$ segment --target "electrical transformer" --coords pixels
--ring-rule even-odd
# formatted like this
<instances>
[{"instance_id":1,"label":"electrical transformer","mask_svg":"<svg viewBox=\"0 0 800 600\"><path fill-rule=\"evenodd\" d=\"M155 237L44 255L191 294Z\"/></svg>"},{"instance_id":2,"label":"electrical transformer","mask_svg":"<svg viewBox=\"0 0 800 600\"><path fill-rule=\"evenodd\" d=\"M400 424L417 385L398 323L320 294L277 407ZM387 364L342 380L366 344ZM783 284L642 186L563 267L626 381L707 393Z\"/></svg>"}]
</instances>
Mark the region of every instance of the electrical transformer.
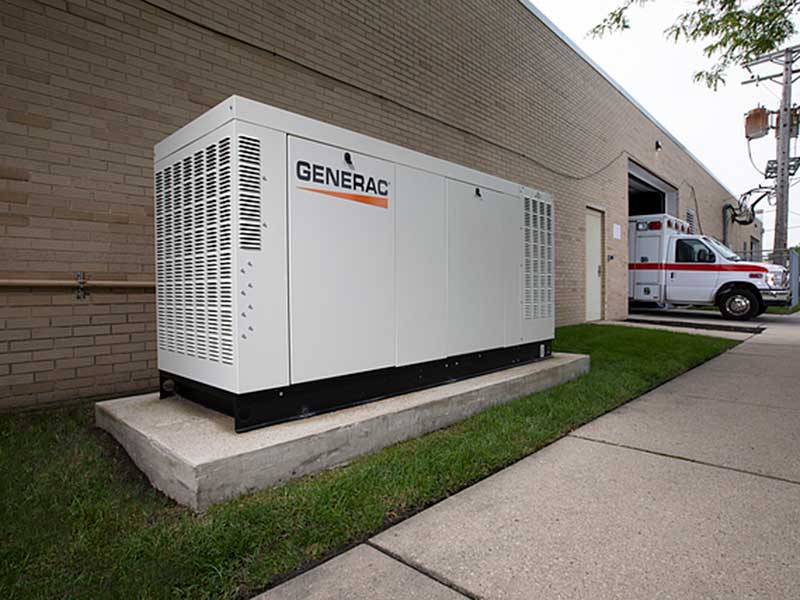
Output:
<instances>
[{"instance_id":1,"label":"electrical transformer","mask_svg":"<svg viewBox=\"0 0 800 600\"><path fill-rule=\"evenodd\" d=\"M237 432L299 418L534 361L548 356L554 333L554 210L549 194L322 122L233 95L155 146L155 204L158 362L163 396L173 393L234 416Z\"/></svg>"}]
</instances>

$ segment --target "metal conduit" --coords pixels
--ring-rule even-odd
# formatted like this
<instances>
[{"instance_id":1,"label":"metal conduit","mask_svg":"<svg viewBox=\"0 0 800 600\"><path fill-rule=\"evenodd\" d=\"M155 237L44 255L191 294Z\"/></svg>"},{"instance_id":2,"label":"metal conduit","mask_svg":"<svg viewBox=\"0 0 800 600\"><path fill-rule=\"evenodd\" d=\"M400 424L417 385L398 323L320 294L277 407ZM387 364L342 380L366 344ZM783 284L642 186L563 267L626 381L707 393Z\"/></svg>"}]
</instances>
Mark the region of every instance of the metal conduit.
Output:
<instances>
[{"instance_id":1,"label":"metal conduit","mask_svg":"<svg viewBox=\"0 0 800 600\"><path fill-rule=\"evenodd\" d=\"M139 288L150 289L155 288L155 282L151 281L102 280L87 280L80 282L74 279L53 280L47 279L0 279L0 287L64 287L75 288L81 285L85 287L120 288Z\"/></svg>"}]
</instances>

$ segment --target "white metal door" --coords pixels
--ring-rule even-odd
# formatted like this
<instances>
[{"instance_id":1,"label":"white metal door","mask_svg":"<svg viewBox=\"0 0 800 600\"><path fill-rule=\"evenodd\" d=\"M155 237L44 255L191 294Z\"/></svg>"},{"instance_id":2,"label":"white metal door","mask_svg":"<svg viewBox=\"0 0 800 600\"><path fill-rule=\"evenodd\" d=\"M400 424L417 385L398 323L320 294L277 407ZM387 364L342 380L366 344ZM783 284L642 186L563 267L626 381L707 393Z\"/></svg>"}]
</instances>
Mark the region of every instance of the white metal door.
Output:
<instances>
[{"instance_id":1,"label":"white metal door","mask_svg":"<svg viewBox=\"0 0 800 600\"><path fill-rule=\"evenodd\" d=\"M502 347L504 343L504 302L507 284L516 274L505 269L514 258L504 255L505 245L499 242L503 239L504 205L511 197L488 189L478 189L473 185L447 179L448 305L448 355L452 356L486 349Z\"/></svg>"},{"instance_id":2,"label":"white metal door","mask_svg":"<svg viewBox=\"0 0 800 600\"><path fill-rule=\"evenodd\" d=\"M445 177L400 165L396 166L396 250L397 366L444 358L447 354L447 253Z\"/></svg>"},{"instance_id":3,"label":"white metal door","mask_svg":"<svg viewBox=\"0 0 800 600\"><path fill-rule=\"evenodd\" d=\"M387 161L290 136L288 140L289 160L289 277L291 381L296 383L395 365L395 238L394 165Z\"/></svg>"},{"instance_id":4,"label":"white metal door","mask_svg":"<svg viewBox=\"0 0 800 600\"><path fill-rule=\"evenodd\" d=\"M603 275L602 252L602 216L598 211L588 210L586 216L586 321L594 321L602 319L602 279Z\"/></svg>"}]
</instances>

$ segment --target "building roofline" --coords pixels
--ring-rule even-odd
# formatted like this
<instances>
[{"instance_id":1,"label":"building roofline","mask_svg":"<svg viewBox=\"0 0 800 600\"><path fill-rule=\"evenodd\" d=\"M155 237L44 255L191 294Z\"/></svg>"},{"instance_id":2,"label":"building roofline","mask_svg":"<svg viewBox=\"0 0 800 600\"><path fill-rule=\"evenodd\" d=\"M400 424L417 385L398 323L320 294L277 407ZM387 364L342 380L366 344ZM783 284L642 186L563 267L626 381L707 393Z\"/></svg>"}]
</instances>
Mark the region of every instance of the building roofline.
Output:
<instances>
[{"instance_id":1,"label":"building roofline","mask_svg":"<svg viewBox=\"0 0 800 600\"><path fill-rule=\"evenodd\" d=\"M628 92L596 63L570 38L561 30L529 0L518 0L524 7L547 27L581 58L645 116L649 120L708 174L712 179L734 198L739 198L726 185L722 183L704 163L696 156L674 135L651 114Z\"/></svg>"}]
</instances>

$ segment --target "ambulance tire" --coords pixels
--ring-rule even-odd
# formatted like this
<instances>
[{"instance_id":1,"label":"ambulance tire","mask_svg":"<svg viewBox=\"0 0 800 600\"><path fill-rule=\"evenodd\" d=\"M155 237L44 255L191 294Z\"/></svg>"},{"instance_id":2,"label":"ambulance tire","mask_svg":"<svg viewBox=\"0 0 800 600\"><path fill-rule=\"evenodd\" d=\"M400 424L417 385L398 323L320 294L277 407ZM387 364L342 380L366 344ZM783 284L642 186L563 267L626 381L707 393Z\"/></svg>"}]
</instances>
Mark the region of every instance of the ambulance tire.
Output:
<instances>
[{"instance_id":1,"label":"ambulance tire","mask_svg":"<svg viewBox=\"0 0 800 600\"><path fill-rule=\"evenodd\" d=\"M762 300L759 304L759 307L757 312L755 316L759 316L765 313L768 307L767 306Z\"/></svg>"},{"instance_id":2,"label":"ambulance tire","mask_svg":"<svg viewBox=\"0 0 800 600\"><path fill-rule=\"evenodd\" d=\"M735 288L724 293L720 299L718 305L721 313L725 319L744 321L749 320L757 316L762 303L755 293L748 289L744 288Z\"/></svg>"}]
</instances>

